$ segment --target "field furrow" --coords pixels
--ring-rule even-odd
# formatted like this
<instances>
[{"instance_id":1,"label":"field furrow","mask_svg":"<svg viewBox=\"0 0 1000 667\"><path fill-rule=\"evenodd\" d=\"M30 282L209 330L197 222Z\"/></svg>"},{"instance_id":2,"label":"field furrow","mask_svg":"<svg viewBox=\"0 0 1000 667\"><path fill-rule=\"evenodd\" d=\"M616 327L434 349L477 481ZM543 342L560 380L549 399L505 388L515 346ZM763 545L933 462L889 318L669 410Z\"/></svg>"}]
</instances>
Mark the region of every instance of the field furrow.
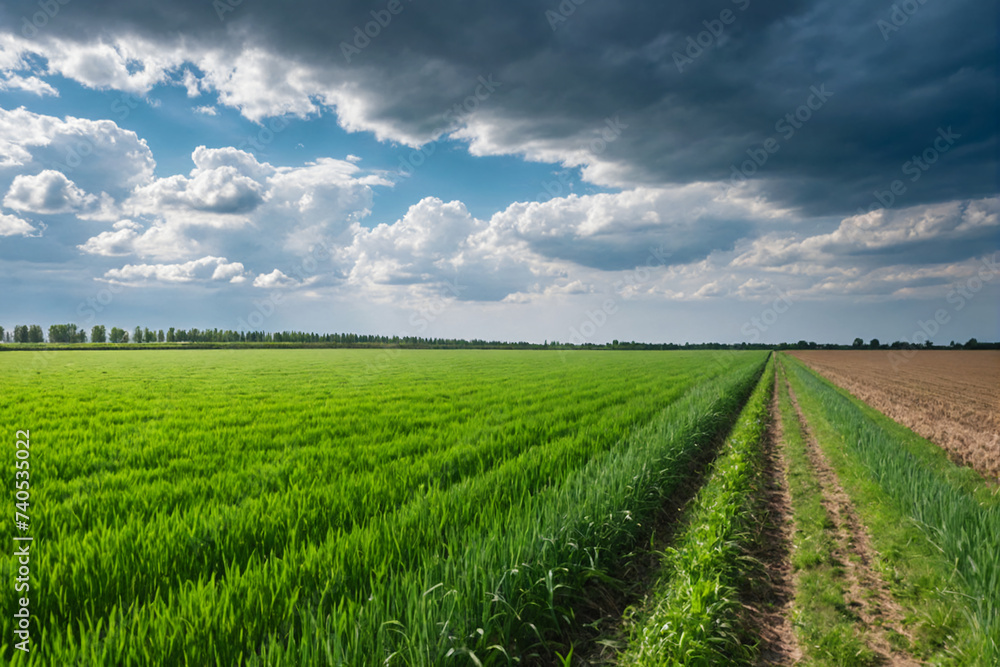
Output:
<instances>
[{"instance_id":1,"label":"field furrow","mask_svg":"<svg viewBox=\"0 0 1000 667\"><path fill-rule=\"evenodd\" d=\"M763 478L760 492L763 511L754 556L763 564L764 574L757 594L748 601L749 611L756 620L756 628L760 638L760 653L757 664L766 665L795 665L802 657L802 651L796 638L793 622L794 576L791 559L794 529L791 494L788 485L789 466L785 449L783 421L780 417L780 375L775 373L768 429L762 441L763 451Z\"/></svg>"}]
</instances>

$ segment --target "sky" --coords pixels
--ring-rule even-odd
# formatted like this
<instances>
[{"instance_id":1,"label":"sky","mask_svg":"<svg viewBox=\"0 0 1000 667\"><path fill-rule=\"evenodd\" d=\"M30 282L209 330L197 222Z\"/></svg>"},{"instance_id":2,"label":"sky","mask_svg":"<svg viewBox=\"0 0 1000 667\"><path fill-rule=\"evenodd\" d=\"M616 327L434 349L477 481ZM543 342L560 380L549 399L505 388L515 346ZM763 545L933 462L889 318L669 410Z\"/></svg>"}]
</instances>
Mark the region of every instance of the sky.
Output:
<instances>
[{"instance_id":1,"label":"sky","mask_svg":"<svg viewBox=\"0 0 1000 667\"><path fill-rule=\"evenodd\" d=\"M0 325L51 324L309 331L585 343L617 339L656 342L904 341L1000 340L1000 212L997 5L979 0L653 2L597 0L486 3L428 0L264 3L259 0L129 1L36 0L0 3Z\"/></svg>"}]
</instances>

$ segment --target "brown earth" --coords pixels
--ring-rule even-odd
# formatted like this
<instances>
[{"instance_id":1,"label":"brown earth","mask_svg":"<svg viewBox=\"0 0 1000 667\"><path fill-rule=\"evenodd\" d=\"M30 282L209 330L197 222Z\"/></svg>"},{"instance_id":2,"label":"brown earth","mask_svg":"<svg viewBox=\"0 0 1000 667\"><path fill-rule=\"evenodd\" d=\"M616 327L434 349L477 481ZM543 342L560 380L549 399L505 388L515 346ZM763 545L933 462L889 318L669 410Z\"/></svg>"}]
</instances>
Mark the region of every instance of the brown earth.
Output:
<instances>
[{"instance_id":1,"label":"brown earth","mask_svg":"<svg viewBox=\"0 0 1000 667\"><path fill-rule=\"evenodd\" d=\"M859 350L807 351L791 352L798 358L839 386L883 413L945 449L954 462L973 468L989 479L1000 480L1000 351L954 350Z\"/></svg>"}]
</instances>

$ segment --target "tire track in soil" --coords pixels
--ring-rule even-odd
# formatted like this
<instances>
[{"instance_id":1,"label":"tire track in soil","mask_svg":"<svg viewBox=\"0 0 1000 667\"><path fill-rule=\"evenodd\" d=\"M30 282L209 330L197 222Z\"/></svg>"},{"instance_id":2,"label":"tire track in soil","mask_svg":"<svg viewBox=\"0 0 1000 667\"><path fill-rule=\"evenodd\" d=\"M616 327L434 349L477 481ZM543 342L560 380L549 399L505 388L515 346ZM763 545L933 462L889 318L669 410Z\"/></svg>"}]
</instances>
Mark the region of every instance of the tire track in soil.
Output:
<instances>
[{"instance_id":1,"label":"tire track in soil","mask_svg":"<svg viewBox=\"0 0 1000 667\"><path fill-rule=\"evenodd\" d=\"M744 606L753 614L754 623L761 640L758 665L794 665L802 659L802 652L797 642L792 622L792 605L794 598L794 581L790 555L794 528L792 519L790 494L787 482L788 465L784 457L783 427L779 409L778 374L775 372L775 387L770 409L771 421L763 442L764 478L762 505L764 513L755 556L763 566L763 584L756 599L750 598Z\"/></svg>"},{"instance_id":2,"label":"tire track in soil","mask_svg":"<svg viewBox=\"0 0 1000 667\"><path fill-rule=\"evenodd\" d=\"M914 666L925 664L890 645L887 629L911 638L902 628L903 613L889 592L887 584L873 568L873 562L877 556L865 527L859 519L851 501L810 429L792 388L789 383L789 394L804 434L810 462L821 488L824 506L834 526L831 532L835 543L833 558L843 567L848 589L847 607L858 617L865 632L864 640L885 665Z\"/></svg>"}]
</instances>

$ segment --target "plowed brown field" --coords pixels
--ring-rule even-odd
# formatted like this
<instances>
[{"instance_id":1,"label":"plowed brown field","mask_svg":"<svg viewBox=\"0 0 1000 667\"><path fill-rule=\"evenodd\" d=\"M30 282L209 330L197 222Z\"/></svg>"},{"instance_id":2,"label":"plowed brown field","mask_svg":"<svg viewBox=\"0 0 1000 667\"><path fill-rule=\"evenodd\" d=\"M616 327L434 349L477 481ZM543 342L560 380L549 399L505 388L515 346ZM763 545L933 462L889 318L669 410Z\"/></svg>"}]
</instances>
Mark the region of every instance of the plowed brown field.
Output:
<instances>
[{"instance_id":1,"label":"plowed brown field","mask_svg":"<svg viewBox=\"0 0 1000 667\"><path fill-rule=\"evenodd\" d=\"M945 449L956 463L969 466L988 477L1000 480L1000 351L968 351L922 350L906 353L874 350L794 351L794 355L833 382L880 411Z\"/></svg>"}]
</instances>

